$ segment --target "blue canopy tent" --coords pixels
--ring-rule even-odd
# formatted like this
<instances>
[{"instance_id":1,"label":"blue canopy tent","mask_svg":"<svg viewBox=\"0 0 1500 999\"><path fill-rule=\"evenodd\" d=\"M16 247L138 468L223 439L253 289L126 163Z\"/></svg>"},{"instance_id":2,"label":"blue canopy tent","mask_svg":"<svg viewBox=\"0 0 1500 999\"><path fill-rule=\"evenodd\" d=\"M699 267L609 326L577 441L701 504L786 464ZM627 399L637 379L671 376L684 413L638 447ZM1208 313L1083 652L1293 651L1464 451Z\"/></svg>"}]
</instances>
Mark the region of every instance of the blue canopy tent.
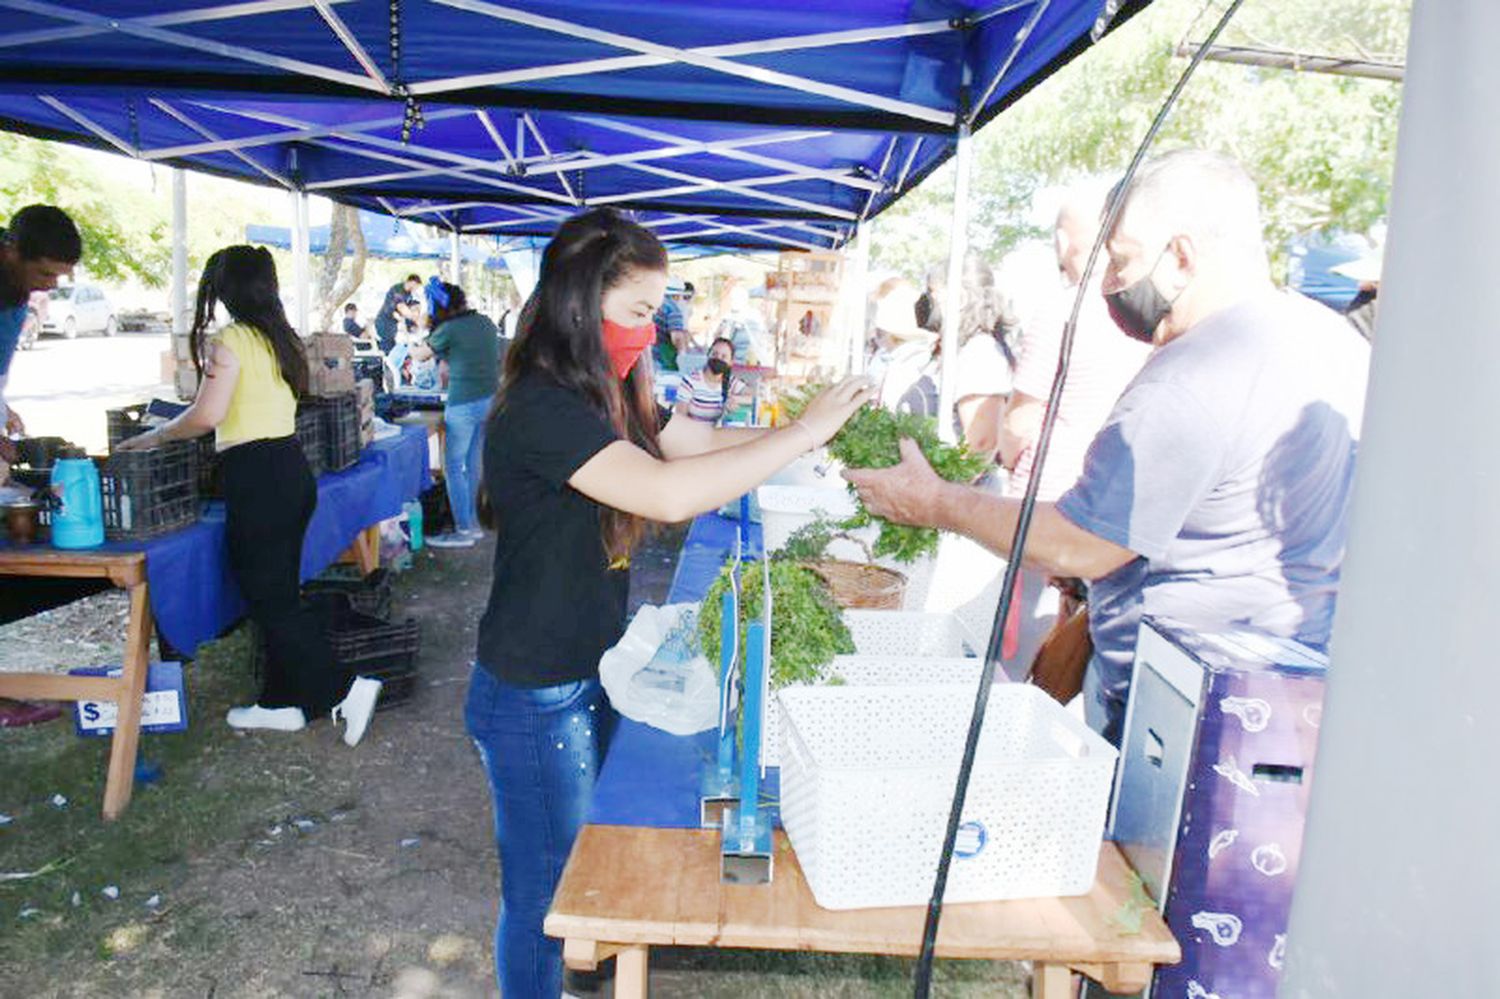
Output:
<instances>
[{"instance_id":1,"label":"blue canopy tent","mask_svg":"<svg viewBox=\"0 0 1500 999\"><path fill-rule=\"evenodd\" d=\"M1150 0L663 0L642 4L600 0L191 0L165 12L156 0L0 0L9 17L0 41L0 128L111 149L139 159L277 185L293 192L302 236L307 192L466 233L543 237L584 206L612 205L633 211L668 244L771 250L843 247L856 231L956 153L955 217L967 217L968 135ZM949 289L955 314L963 225L957 224Z\"/></svg>"},{"instance_id":2,"label":"blue canopy tent","mask_svg":"<svg viewBox=\"0 0 1500 999\"><path fill-rule=\"evenodd\" d=\"M388 215L362 210L357 214L369 256L408 259L444 259L450 256L449 240L421 234L414 225ZM245 238L247 243L291 249L294 237L291 228L260 224L250 224L245 227ZM463 244L461 248L462 258L465 262L486 266L500 266L498 254L472 244ZM330 225L309 226L308 235L308 251L317 254L326 253L329 245ZM351 245L345 252L354 252Z\"/></svg>"}]
</instances>

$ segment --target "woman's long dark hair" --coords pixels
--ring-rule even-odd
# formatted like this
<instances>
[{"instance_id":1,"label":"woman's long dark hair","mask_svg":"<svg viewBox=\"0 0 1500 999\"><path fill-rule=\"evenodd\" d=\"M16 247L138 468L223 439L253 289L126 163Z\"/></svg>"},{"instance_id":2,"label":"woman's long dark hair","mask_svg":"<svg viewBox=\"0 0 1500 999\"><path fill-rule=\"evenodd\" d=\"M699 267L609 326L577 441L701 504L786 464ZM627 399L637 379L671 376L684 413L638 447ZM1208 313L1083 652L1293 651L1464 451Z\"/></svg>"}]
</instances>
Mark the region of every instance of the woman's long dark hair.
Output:
<instances>
[{"instance_id":1,"label":"woman's long dark hair","mask_svg":"<svg viewBox=\"0 0 1500 999\"><path fill-rule=\"evenodd\" d=\"M200 378L204 377L207 330L213 322L216 304L222 303L232 318L256 331L271 347L283 379L297 397L305 396L308 385L308 369L303 345L287 318L279 296L279 287L274 262L268 250L247 245L236 245L219 249L206 261L198 289L190 342L194 363Z\"/></svg>"},{"instance_id":2,"label":"woman's long dark hair","mask_svg":"<svg viewBox=\"0 0 1500 999\"><path fill-rule=\"evenodd\" d=\"M610 421L622 437L659 458L659 416L653 392L649 357L636 364L623 383L613 371L603 344L601 304L604 293L638 271L665 272L669 264L665 249L650 231L609 209L597 209L574 217L563 223L544 252L536 288L522 310L515 339L507 352L494 412L503 412L509 390L526 375L541 374L582 396L590 406ZM605 505L600 516L604 544L611 558L626 557L645 532L645 520Z\"/></svg>"}]
</instances>

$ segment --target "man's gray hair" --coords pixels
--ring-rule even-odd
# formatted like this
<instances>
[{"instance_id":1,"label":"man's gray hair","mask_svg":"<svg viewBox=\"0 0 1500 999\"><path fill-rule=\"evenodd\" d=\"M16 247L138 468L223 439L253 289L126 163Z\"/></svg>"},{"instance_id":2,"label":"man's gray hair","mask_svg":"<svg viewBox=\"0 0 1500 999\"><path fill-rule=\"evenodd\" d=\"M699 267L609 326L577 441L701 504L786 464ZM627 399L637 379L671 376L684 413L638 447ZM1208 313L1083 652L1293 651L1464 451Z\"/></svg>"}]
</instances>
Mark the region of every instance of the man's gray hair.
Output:
<instances>
[{"instance_id":1,"label":"man's gray hair","mask_svg":"<svg viewBox=\"0 0 1500 999\"><path fill-rule=\"evenodd\" d=\"M1126 194L1125 211L1150 219L1153 224L1193 237L1200 244L1264 253L1258 187L1239 161L1225 154L1199 149L1181 149L1150 160L1143 165Z\"/></svg>"}]
</instances>

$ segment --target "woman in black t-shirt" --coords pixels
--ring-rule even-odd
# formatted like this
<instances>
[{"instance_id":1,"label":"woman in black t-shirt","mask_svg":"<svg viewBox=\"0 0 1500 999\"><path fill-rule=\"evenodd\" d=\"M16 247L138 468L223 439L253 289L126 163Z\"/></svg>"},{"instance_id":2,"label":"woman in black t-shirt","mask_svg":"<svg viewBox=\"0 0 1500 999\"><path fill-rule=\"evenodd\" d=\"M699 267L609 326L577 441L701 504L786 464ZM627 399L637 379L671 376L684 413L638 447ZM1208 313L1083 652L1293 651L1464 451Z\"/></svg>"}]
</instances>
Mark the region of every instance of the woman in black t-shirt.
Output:
<instances>
[{"instance_id":1,"label":"woman in black t-shirt","mask_svg":"<svg viewBox=\"0 0 1500 999\"><path fill-rule=\"evenodd\" d=\"M659 430L649 362L637 363L656 338L653 320L667 282L667 254L650 231L608 210L596 210L564 222L543 255L538 285L522 316L487 429L482 473L497 535L492 591L482 621L466 710L466 723L483 757L494 797L497 843L504 875L495 954L502 995L551 999L561 992L561 944L542 935L542 920L585 814L611 726L611 710L598 678L598 662L624 631L630 553L650 521L678 522L731 501L834 434L870 394L864 378L848 379L814 400L800 419L782 430L720 429L700 421L675 419Z\"/></svg>"}]
</instances>

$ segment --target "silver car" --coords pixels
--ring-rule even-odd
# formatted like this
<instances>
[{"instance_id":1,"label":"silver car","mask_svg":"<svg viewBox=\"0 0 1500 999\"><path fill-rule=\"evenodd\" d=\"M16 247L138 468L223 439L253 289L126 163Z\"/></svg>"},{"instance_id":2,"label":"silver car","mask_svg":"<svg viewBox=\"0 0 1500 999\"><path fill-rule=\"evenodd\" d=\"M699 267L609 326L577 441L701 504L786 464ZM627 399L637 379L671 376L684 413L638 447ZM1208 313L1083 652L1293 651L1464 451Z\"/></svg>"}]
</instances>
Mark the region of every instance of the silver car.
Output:
<instances>
[{"instance_id":1,"label":"silver car","mask_svg":"<svg viewBox=\"0 0 1500 999\"><path fill-rule=\"evenodd\" d=\"M112 305L101 289L91 284L74 284L54 289L50 292L46 310L42 317L42 332L72 339L83 332L102 332L106 337L115 335L118 324Z\"/></svg>"}]
</instances>

